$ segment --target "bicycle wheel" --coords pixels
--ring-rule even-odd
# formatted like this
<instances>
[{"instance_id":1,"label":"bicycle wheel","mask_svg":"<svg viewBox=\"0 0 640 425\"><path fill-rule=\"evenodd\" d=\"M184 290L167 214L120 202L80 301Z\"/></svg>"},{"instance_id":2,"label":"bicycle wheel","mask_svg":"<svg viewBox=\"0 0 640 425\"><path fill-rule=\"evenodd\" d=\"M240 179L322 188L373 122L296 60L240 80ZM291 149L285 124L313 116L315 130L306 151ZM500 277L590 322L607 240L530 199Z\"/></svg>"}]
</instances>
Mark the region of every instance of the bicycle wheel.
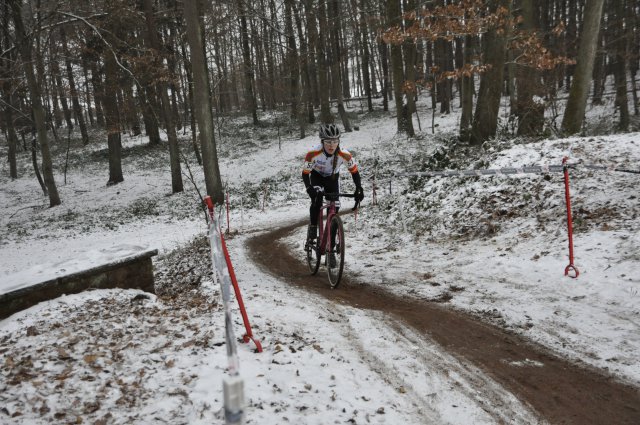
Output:
<instances>
[{"instance_id":1,"label":"bicycle wheel","mask_svg":"<svg viewBox=\"0 0 640 425\"><path fill-rule=\"evenodd\" d=\"M307 263L311 275L315 275L319 269L320 261L320 252L318 244L318 239L312 241L306 240L305 243L305 248Z\"/></svg>"},{"instance_id":2,"label":"bicycle wheel","mask_svg":"<svg viewBox=\"0 0 640 425\"><path fill-rule=\"evenodd\" d=\"M330 223L330 235L335 235L335 243L326 256L326 261L328 277L330 282L331 288L336 288L340 282L344 267L345 245L343 224L341 219L338 215L334 215Z\"/></svg>"}]
</instances>

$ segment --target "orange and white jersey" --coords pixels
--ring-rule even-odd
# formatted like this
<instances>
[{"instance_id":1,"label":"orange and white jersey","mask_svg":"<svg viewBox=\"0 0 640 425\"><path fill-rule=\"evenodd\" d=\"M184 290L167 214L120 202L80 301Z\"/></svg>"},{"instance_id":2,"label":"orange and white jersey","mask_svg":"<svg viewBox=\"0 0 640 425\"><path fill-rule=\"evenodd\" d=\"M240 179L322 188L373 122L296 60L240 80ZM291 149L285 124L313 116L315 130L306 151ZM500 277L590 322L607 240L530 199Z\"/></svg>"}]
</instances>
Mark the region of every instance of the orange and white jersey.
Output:
<instances>
[{"instance_id":1,"label":"orange and white jersey","mask_svg":"<svg viewBox=\"0 0 640 425\"><path fill-rule=\"evenodd\" d=\"M322 144L320 144L308 151L305 157L303 169L303 174L309 174L314 170L325 177L338 173L342 165L344 163L351 174L357 173L358 169L356 162L352 155L348 150L340 147L333 156L327 156L323 148ZM336 162L334 166L334 156L337 155Z\"/></svg>"}]
</instances>

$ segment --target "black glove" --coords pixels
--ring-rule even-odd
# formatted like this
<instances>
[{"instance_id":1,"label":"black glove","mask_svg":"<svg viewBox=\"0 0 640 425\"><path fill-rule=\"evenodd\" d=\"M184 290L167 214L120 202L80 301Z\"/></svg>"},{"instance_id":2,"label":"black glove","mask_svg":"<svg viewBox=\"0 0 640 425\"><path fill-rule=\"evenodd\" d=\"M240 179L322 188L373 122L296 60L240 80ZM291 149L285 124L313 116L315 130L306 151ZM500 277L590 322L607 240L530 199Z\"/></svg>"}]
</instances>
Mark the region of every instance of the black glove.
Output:
<instances>
[{"instance_id":1,"label":"black glove","mask_svg":"<svg viewBox=\"0 0 640 425\"><path fill-rule=\"evenodd\" d=\"M364 193L363 188L359 186L360 187L356 187L356 189L354 193L354 197L357 203L361 202L364 198Z\"/></svg>"},{"instance_id":2,"label":"black glove","mask_svg":"<svg viewBox=\"0 0 640 425\"><path fill-rule=\"evenodd\" d=\"M306 191L311 199L311 200L315 200L317 196L317 192L314 186L310 186L306 188Z\"/></svg>"}]
</instances>

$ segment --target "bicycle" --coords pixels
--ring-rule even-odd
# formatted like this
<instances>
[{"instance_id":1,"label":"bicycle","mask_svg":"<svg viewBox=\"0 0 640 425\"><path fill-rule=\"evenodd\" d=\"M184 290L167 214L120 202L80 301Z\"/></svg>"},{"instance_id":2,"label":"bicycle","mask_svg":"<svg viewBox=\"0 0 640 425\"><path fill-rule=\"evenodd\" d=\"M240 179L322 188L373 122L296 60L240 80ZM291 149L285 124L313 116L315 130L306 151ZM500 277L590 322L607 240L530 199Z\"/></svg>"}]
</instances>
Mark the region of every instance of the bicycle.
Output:
<instances>
[{"instance_id":1,"label":"bicycle","mask_svg":"<svg viewBox=\"0 0 640 425\"><path fill-rule=\"evenodd\" d=\"M325 200L320 210L318 217L318 232L319 236L314 240L307 239L305 243L305 248L308 267L313 276L318 272L322 256L324 255L328 278L332 289L334 289L339 285L342 275L344 267L345 245L343 222L336 211L336 202L339 197L349 197L354 198L355 194L329 193L325 193L323 188L318 188L317 193L317 197L327 197L331 200ZM357 200L352 210L358 209L359 202ZM326 211L326 221L324 218L324 211Z\"/></svg>"}]
</instances>

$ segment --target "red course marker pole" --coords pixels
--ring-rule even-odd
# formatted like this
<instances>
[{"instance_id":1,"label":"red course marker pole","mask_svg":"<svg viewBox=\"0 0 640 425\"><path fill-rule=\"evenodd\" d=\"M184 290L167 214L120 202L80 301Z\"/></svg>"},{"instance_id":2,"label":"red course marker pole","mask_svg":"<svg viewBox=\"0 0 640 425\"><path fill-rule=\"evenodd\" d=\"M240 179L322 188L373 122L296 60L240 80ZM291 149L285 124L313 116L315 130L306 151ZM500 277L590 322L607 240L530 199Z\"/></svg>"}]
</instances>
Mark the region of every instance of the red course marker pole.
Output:
<instances>
[{"instance_id":1,"label":"red course marker pole","mask_svg":"<svg viewBox=\"0 0 640 425\"><path fill-rule=\"evenodd\" d=\"M263 350L260 341L253 336L251 328L237 280L227 248L224 236L220 233L221 244L229 274L239 306L245 327L246 333L243 337L243 342L247 343L250 339L253 341L256 347L256 351L260 354ZM213 221L214 205L212 199L208 196L203 199L208 208L210 215Z\"/></svg>"},{"instance_id":2,"label":"red course marker pole","mask_svg":"<svg viewBox=\"0 0 640 425\"><path fill-rule=\"evenodd\" d=\"M221 240L226 262L234 289L235 294L239 305L245 327L246 333L243 337L243 342L253 341L256 347L257 352L262 352L262 347L260 341L254 338L244 304L240 290L229 255L224 237L221 234Z\"/></svg>"},{"instance_id":3,"label":"red course marker pole","mask_svg":"<svg viewBox=\"0 0 640 425\"><path fill-rule=\"evenodd\" d=\"M562 161L563 167L565 191L565 199L567 211L568 240L569 248L569 263L565 269L564 275L569 277L576 278L579 276L579 271L574 264L573 234L572 223L571 204L570 200L569 179L568 164L567 166L568 157L564 157ZM568 274L572 269L576 274L572 276Z\"/></svg>"}]
</instances>

